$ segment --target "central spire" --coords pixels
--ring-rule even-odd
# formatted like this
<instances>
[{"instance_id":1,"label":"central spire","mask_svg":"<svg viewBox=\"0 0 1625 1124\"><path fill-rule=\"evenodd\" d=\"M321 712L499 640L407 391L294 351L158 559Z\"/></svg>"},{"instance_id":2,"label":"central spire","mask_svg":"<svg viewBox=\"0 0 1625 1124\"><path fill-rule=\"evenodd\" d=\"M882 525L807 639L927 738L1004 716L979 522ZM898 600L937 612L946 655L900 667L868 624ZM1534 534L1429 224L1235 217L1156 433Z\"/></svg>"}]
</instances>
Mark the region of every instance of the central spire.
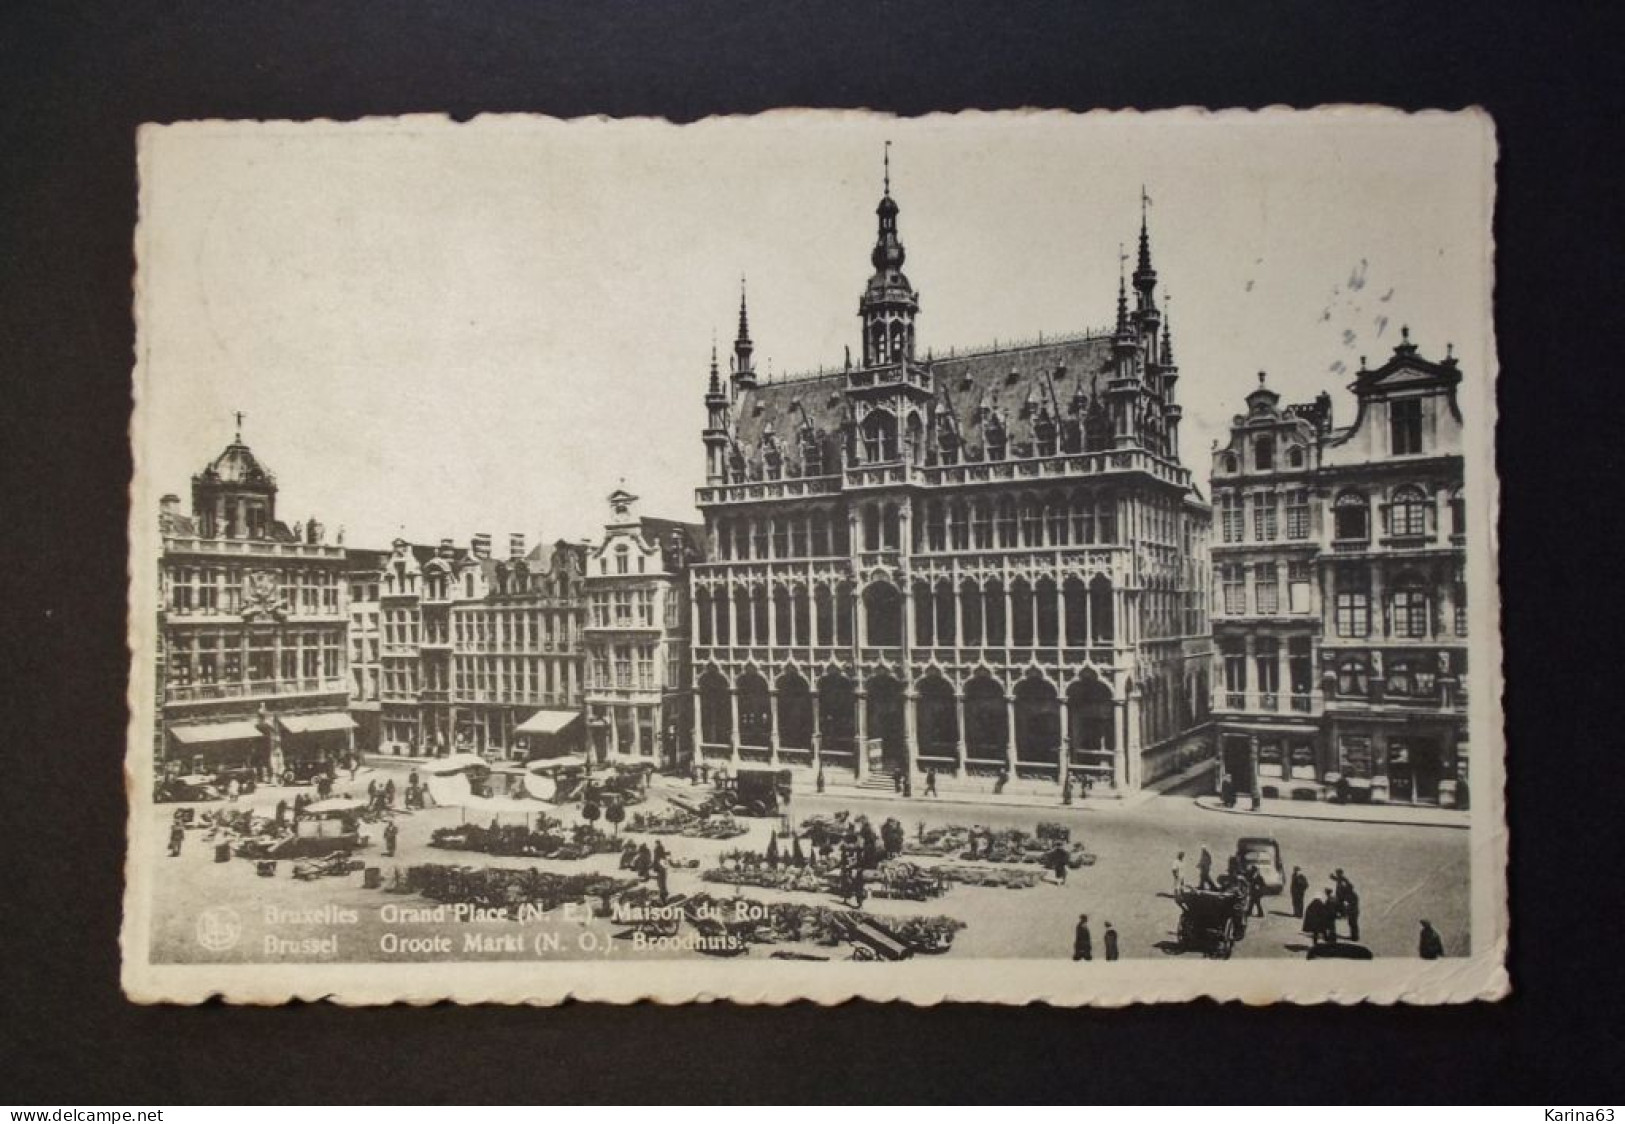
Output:
<instances>
[{"instance_id":1,"label":"central spire","mask_svg":"<svg viewBox=\"0 0 1625 1124\"><path fill-rule=\"evenodd\" d=\"M902 362L914 357L914 317L918 310L918 297L902 270L906 255L898 233L897 219L899 208L890 193L889 139L883 147L883 193L876 210L878 218L877 239L870 258L874 271L861 298L859 312L863 322L863 354L865 367Z\"/></svg>"},{"instance_id":2,"label":"central spire","mask_svg":"<svg viewBox=\"0 0 1625 1124\"><path fill-rule=\"evenodd\" d=\"M753 344L749 332L745 277L741 275L741 293L737 335L734 344L734 354L731 362L732 366L731 383L736 390L756 386L756 377L753 364Z\"/></svg>"}]
</instances>

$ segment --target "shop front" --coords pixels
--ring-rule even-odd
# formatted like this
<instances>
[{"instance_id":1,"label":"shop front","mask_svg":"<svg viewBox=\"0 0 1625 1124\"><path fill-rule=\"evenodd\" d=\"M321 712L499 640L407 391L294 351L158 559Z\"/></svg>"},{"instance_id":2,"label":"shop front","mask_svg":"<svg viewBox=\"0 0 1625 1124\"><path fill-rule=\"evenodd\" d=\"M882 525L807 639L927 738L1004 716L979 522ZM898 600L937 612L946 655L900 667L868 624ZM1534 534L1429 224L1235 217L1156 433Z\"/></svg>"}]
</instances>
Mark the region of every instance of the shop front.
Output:
<instances>
[{"instance_id":1,"label":"shop front","mask_svg":"<svg viewBox=\"0 0 1625 1124\"><path fill-rule=\"evenodd\" d=\"M1465 774L1465 737L1453 722L1402 721L1336 724L1332 729L1339 774L1345 778L1351 797L1372 802L1450 807L1460 806Z\"/></svg>"},{"instance_id":2,"label":"shop front","mask_svg":"<svg viewBox=\"0 0 1625 1124\"><path fill-rule=\"evenodd\" d=\"M526 759L548 758L580 753L582 746L582 716L580 710L544 709L537 711L514 729L516 752L523 754Z\"/></svg>"},{"instance_id":3,"label":"shop front","mask_svg":"<svg viewBox=\"0 0 1625 1124\"><path fill-rule=\"evenodd\" d=\"M306 780L316 772L335 766L355 753L354 734L356 725L347 712L324 712L312 714L277 715L278 745L273 754L282 760L273 766L285 779Z\"/></svg>"},{"instance_id":4,"label":"shop front","mask_svg":"<svg viewBox=\"0 0 1625 1124\"><path fill-rule=\"evenodd\" d=\"M212 775L229 770L249 768L261 773L269 767L270 749L266 733L253 719L169 725L169 754L165 770L175 774Z\"/></svg>"}]
</instances>

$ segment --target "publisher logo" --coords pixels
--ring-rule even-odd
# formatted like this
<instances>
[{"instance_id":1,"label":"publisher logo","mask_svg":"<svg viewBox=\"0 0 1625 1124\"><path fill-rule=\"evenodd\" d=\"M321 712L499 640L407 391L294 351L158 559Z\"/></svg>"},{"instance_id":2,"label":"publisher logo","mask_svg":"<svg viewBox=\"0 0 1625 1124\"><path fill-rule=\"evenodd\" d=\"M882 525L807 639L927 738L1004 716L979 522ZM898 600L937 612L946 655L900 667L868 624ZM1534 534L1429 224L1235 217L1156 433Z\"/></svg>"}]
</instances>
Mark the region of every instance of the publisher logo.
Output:
<instances>
[{"instance_id":1,"label":"publisher logo","mask_svg":"<svg viewBox=\"0 0 1625 1124\"><path fill-rule=\"evenodd\" d=\"M196 924L196 936L199 944L209 951L222 952L234 947L240 938L242 930L242 922L236 911L228 907L216 906L203 911L198 917Z\"/></svg>"}]
</instances>

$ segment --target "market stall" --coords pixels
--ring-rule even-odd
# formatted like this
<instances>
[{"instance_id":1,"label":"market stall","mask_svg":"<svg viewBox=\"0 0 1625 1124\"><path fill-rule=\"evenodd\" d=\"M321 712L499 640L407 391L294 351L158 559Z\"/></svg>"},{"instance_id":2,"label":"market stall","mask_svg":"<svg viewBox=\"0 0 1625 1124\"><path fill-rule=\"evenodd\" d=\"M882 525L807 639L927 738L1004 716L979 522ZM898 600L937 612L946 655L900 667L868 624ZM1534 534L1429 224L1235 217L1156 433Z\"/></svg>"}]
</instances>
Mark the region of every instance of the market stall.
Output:
<instances>
[{"instance_id":1,"label":"market stall","mask_svg":"<svg viewBox=\"0 0 1625 1124\"><path fill-rule=\"evenodd\" d=\"M532 798L553 803L564 803L575 797L586 782L588 769L586 759L578 754L532 760L525 767L524 788Z\"/></svg>"},{"instance_id":2,"label":"market stall","mask_svg":"<svg viewBox=\"0 0 1625 1124\"><path fill-rule=\"evenodd\" d=\"M582 716L580 710L540 709L514 728L517 742L528 758L552 758L579 753L582 748Z\"/></svg>"},{"instance_id":3,"label":"market stall","mask_svg":"<svg viewBox=\"0 0 1625 1124\"><path fill-rule=\"evenodd\" d=\"M475 754L463 753L435 759L424 763L421 767L429 794L435 804L445 806L465 806L476 794L476 786L483 784L490 770L484 759Z\"/></svg>"}]
</instances>

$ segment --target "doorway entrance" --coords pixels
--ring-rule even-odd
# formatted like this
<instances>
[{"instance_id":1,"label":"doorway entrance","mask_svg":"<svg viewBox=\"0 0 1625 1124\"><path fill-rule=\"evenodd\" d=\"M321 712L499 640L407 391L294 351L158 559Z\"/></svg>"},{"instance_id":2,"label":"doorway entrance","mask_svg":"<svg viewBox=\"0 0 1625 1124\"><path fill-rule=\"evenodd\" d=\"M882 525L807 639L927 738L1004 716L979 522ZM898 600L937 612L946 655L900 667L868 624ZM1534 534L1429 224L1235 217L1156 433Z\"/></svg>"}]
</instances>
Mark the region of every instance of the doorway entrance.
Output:
<instances>
[{"instance_id":1,"label":"doorway entrance","mask_svg":"<svg viewBox=\"0 0 1625 1124\"><path fill-rule=\"evenodd\" d=\"M1437 804L1439 799L1439 787L1442 774L1442 763L1438 743L1430 739L1414 738L1390 738L1388 744L1389 800L1398 803Z\"/></svg>"},{"instance_id":2,"label":"doorway entrance","mask_svg":"<svg viewBox=\"0 0 1625 1124\"><path fill-rule=\"evenodd\" d=\"M887 773L908 767L907 737L903 690L899 681L886 675L880 675L868 681L866 695L866 733L871 742L879 741L882 762Z\"/></svg>"}]
</instances>

